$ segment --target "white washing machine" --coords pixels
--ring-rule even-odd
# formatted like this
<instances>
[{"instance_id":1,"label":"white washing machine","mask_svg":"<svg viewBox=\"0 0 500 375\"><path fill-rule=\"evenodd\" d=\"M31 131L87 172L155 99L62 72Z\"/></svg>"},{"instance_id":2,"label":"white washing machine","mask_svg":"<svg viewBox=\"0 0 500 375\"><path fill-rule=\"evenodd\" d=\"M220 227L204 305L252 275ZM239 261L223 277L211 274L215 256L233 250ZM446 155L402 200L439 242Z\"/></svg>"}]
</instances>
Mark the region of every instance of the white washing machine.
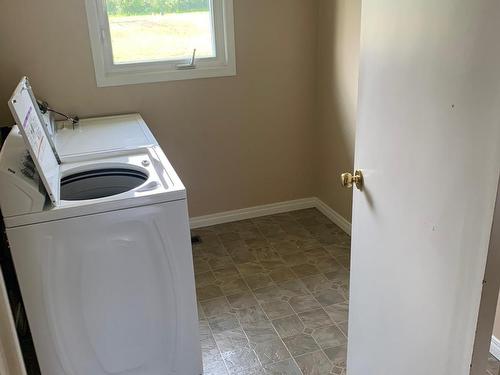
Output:
<instances>
[{"instance_id":1,"label":"white washing machine","mask_svg":"<svg viewBox=\"0 0 500 375\"><path fill-rule=\"evenodd\" d=\"M35 104L28 94L29 84L23 79L10 101L18 125L10 133L0 154L0 203L40 367L44 375L162 375L166 374L199 375L202 370L194 280L185 187L138 114L83 121L79 128L61 130L52 138L44 126ZM28 145L36 171L25 158ZM59 154L61 164L57 159L54 150Z\"/></svg>"}]
</instances>

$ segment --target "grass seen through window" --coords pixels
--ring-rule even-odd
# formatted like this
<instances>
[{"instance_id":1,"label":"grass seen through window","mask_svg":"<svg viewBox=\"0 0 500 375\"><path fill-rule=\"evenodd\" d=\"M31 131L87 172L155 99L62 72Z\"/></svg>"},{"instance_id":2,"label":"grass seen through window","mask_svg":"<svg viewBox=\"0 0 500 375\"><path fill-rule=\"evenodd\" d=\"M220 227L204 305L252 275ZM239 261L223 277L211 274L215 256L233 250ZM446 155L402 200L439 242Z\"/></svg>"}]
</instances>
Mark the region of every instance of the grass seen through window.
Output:
<instances>
[{"instance_id":1,"label":"grass seen through window","mask_svg":"<svg viewBox=\"0 0 500 375\"><path fill-rule=\"evenodd\" d=\"M193 51L196 47L198 58L215 57L212 20L209 0L106 0L111 36L114 64L169 60L181 60L190 58Z\"/></svg>"}]
</instances>

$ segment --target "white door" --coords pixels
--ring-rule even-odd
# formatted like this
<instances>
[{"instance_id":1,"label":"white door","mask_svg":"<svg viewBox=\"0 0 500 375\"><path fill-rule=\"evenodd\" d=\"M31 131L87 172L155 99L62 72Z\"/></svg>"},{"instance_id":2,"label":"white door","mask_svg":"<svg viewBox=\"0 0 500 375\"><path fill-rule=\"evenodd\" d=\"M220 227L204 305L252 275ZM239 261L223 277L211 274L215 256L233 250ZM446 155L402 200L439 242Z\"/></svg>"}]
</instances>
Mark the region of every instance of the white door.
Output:
<instances>
[{"instance_id":1,"label":"white door","mask_svg":"<svg viewBox=\"0 0 500 375\"><path fill-rule=\"evenodd\" d=\"M358 127L357 131L355 166L364 172L364 191L354 190L350 313L349 324L348 375L464 375L469 373L500 165L500 2L496 0L364 0L363 4Z\"/></svg>"}]
</instances>

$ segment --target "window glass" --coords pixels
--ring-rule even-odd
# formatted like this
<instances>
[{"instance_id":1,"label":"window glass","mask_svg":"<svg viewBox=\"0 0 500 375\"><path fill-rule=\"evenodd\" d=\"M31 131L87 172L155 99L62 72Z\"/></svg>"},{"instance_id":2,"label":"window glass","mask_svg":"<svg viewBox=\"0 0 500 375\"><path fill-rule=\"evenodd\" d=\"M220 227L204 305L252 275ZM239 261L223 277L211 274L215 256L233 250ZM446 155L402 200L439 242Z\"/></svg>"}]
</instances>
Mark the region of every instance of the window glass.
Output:
<instances>
[{"instance_id":1,"label":"window glass","mask_svg":"<svg viewBox=\"0 0 500 375\"><path fill-rule=\"evenodd\" d=\"M189 59L196 48L196 58L208 58L216 56L214 38L214 33L211 6L211 0L107 0L106 4L110 29L112 48L113 63L117 64L159 61L172 61Z\"/></svg>"}]
</instances>

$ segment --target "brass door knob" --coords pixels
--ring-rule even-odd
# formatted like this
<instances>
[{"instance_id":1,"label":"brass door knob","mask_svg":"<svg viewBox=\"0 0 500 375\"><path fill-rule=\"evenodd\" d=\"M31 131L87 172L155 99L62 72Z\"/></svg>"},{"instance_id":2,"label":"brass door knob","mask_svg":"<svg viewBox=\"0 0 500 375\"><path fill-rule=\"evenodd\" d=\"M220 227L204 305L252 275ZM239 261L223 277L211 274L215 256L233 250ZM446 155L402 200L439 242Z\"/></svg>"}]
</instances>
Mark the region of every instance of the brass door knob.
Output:
<instances>
[{"instance_id":1,"label":"brass door knob","mask_svg":"<svg viewBox=\"0 0 500 375\"><path fill-rule=\"evenodd\" d=\"M363 184L363 176L361 170L356 170L354 174L354 176L350 173L343 173L341 176L341 182L342 186L346 188L351 188L354 184L358 190L362 190Z\"/></svg>"}]
</instances>

